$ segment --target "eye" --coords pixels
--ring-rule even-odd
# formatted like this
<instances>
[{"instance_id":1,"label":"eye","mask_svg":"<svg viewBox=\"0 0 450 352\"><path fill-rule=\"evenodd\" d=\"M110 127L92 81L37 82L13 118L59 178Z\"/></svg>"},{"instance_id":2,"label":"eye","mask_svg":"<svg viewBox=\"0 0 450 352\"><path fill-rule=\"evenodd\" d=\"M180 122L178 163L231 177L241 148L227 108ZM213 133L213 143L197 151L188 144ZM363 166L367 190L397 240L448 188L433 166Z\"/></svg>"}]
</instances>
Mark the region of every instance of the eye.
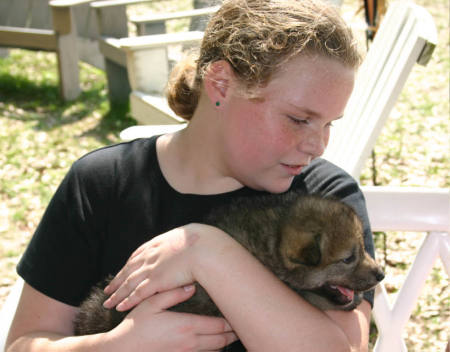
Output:
<instances>
[{"instance_id":1,"label":"eye","mask_svg":"<svg viewBox=\"0 0 450 352\"><path fill-rule=\"evenodd\" d=\"M355 254L351 254L350 256L342 260L343 263L345 264L349 264L353 262L354 262L354 261L356 258Z\"/></svg>"},{"instance_id":2,"label":"eye","mask_svg":"<svg viewBox=\"0 0 450 352\"><path fill-rule=\"evenodd\" d=\"M303 124L309 124L309 120L307 119L303 119L299 118L289 115L286 116L293 122L293 123L298 125Z\"/></svg>"}]
</instances>

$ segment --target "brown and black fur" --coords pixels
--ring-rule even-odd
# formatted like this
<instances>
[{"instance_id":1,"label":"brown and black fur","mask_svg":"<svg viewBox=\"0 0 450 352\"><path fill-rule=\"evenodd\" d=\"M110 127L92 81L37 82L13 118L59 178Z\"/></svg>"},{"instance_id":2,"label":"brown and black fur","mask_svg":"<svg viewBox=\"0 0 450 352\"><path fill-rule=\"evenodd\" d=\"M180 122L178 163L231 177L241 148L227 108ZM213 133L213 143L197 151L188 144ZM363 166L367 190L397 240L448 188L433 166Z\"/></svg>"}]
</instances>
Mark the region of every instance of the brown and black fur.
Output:
<instances>
[{"instance_id":1,"label":"brown and black fur","mask_svg":"<svg viewBox=\"0 0 450 352\"><path fill-rule=\"evenodd\" d=\"M362 223L352 208L339 201L310 196L303 196L292 192L281 195L274 195L240 200L227 207L214 211L206 222L222 229L239 242L286 284L315 306L323 310L331 309L348 310L354 309L362 300L362 292L371 289L385 277L376 262L364 251ZM75 322L75 334L80 335L96 333L110 330L120 323L127 313L104 309L102 305L106 298L100 285L93 289L92 293L82 305ZM196 292L192 298L172 308L172 310L207 315L221 316L220 312L201 286L197 285ZM355 291L354 297L351 301L334 287L341 286Z\"/></svg>"}]
</instances>

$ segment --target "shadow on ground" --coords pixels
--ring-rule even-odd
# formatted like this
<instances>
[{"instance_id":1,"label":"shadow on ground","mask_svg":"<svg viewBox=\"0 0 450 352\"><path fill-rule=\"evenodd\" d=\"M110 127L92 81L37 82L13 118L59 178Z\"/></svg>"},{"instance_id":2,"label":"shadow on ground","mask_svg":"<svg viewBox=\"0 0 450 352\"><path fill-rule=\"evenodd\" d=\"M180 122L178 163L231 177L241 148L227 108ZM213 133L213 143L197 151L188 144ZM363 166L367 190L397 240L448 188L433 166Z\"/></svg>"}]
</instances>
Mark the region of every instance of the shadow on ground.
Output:
<instances>
[{"instance_id":1,"label":"shadow on ground","mask_svg":"<svg viewBox=\"0 0 450 352\"><path fill-rule=\"evenodd\" d=\"M66 102L61 99L58 86L45 82L36 82L22 76L17 76L2 72L0 76L0 112L7 111L2 117L15 120L35 122L34 129L38 131L48 131L78 122L89 117L99 116L97 125L85 132L80 136L90 136L96 138L101 144L110 144L118 139L109 137L112 135L116 137L125 128L137 123L130 115L128 103L110 105L107 96L104 84L92 84L90 88L82 92L79 98L70 102Z\"/></svg>"}]
</instances>

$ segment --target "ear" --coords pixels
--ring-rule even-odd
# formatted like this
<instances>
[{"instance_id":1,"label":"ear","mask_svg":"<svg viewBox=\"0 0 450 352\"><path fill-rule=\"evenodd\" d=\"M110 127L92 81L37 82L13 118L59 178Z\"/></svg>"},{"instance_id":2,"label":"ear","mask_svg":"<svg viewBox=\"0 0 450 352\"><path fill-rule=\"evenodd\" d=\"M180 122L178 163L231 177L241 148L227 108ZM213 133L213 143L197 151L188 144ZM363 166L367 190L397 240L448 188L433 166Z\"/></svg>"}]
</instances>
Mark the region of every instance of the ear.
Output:
<instances>
[{"instance_id":1,"label":"ear","mask_svg":"<svg viewBox=\"0 0 450 352\"><path fill-rule=\"evenodd\" d=\"M316 234L310 237L308 242L301 248L299 250L296 258L291 258L292 261L301 264L309 266L316 266L320 264L321 260L320 234Z\"/></svg>"},{"instance_id":2,"label":"ear","mask_svg":"<svg viewBox=\"0 0 450 352\"><path fill-rule=\"evenodd\" d=\"M234 73L232 68L228 62L224 60L220 60L215 62L211 64L205 76L204 83L205 90L208 97L212 104L215 104L217 101L222 102L226 100L229 95L231 85L234 80Z\"/></svg>"}]
</instances>

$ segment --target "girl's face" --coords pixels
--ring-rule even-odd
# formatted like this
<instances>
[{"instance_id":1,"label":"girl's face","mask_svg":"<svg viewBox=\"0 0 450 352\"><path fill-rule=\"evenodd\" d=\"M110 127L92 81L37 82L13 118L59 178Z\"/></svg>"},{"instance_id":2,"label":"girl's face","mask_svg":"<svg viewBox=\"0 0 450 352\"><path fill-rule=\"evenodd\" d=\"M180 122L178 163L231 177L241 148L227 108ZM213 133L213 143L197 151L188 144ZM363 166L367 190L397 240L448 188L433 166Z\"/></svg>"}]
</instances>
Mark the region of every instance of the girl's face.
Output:
<instances>
[{"instance_id":1,"label":"girl's face","mask_svg":"<svg viewBox=\"0 0 450 352\"><path fill-rule=\"evenodd\" d=\"M286 191L290 186L294 176L299 174L304 167L323 153L328 142L332 122L342 117L344 109L354 85L354 70L334 60L322 57L313 57L301 56L290 60L271 80L268 85L261 89L258 101L248 99L232 92L223 107L224 157L226 173L242 184L252 188L277 193Z\"/></svg>"}]
</instances>

